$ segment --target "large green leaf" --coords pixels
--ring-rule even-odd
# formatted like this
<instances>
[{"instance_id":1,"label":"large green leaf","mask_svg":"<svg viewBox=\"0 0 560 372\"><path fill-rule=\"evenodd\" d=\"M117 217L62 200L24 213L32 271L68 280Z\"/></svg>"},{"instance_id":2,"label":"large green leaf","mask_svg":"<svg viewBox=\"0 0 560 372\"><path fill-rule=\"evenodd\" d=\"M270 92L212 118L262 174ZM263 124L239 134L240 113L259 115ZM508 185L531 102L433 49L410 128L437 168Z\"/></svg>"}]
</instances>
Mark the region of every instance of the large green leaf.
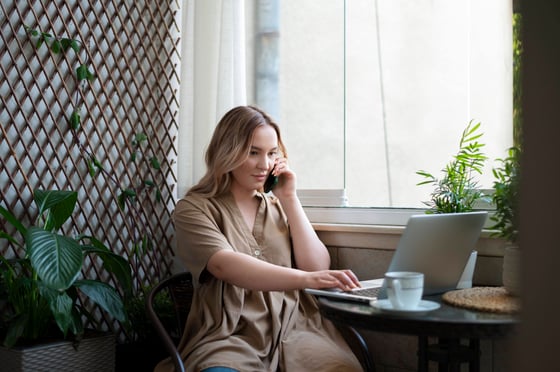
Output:
<instances>
[{"instance_id":1,"label":"large green leaf","mask_svg":"<svg viewBox=\"0 0 560 372\"><path fill-rule=\"evenodd\" d=\"M91 280L77 280L75 284L80 290L83 293L87 296L94 302L116 319L120 321L126 321L126 315L123 302L116 290L107 284L99 281Z\"/></svg>"},{"instance_id":2,"label":"large green leaf","mask_svg":"<svg viewBox=\"0 0 560 372\"><path fill-rule=\"evenodd\" d=\"M66 220L71 216L77 201L77 192L73 191L59 190L34 190L34 199L39 209L39 214L41 215L48 211L45 222L45 230L59 229Z\"/></svg>"},{"instance_id":3,"label":"large green leaf","mask_svg":"<svg viewBox=\"0 0 560 372\"><path fill-rule=\"evenodd\" d=\"M26 231L26 229L23 225L11 212L4 208L4 207L0 206L0 214L11 224L23 235L25 235Z\"/></svg>"},{"instance_id":4,"label":"large green leaf","mask_svg":"<svg viewBox=\"0 0 560 372\"><path fill-rule=\"evenodd\" d=\"M132 289L132 274L129 262L124 258L112 252L100 241L90 236L81 236L77 239L89 239L91 244L92 245L83 245L84 252L87 254L95 254L102 260L104 268L109 272L115 275L115 276L124 290L128 293L130 293Z\"/></svg>"},{"instance_id":5,"label":"large green leaf","mask_svg":"<svg viewBox=\"0 0 560 372\"><path fill-rule=\"evenodd\" d=\"M73 301L67 293L54 290L43 285L40 289L41 295L47 300L50 309L58 326L65 336L67 333L68 329L70 329L73 321L72 316Z\"/></svg>"},{"instance_id":6,"label":"large green leaf","mask_svg":"<svg viewBox=\"0 0 560 372\"><path fill-rule=\"evenodd\" d=\"M30 227L26 235L26 241L27 251L32 265L38 275L45 285L53 289L60 290L65 290L71 286L80 273L83 262L82 246L75 240L59 234L53 233L37 227Z\"/></svg>"},{"instance_id":7,"label":"large green leaf","mask_svg":"<svg viewBox=\"0 0 560 372\"><path fill-rule=\"evenodd\" d=\"M24 333L26 324L28 323L28 314L21 314L14 318L10 320L9 326L6 332L6 335L2 344L8 348L14 346L17 341Z\"/></svg>"}]
</instances>

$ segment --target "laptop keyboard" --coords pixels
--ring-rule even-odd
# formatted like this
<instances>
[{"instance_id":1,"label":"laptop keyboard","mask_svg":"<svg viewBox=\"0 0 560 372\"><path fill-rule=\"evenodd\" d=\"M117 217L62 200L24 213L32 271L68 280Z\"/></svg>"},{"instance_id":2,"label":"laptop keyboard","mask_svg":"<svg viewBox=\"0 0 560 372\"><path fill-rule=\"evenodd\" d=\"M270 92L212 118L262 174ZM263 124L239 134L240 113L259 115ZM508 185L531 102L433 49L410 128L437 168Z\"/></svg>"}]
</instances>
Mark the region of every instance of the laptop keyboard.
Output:
<instances>
[{"instance_id":1,"label":"laptop keyboard","mask_svg":"<svg viewBox=\"0 0 560 372\"><path fill-rule=\"evenodd\" d=\"M376 298L378 295L381 289L381 287L373 287L371 288L364 288L353 290L350 292L351 294L363 296L372 298Z\"/></svg>"}]
</instances>

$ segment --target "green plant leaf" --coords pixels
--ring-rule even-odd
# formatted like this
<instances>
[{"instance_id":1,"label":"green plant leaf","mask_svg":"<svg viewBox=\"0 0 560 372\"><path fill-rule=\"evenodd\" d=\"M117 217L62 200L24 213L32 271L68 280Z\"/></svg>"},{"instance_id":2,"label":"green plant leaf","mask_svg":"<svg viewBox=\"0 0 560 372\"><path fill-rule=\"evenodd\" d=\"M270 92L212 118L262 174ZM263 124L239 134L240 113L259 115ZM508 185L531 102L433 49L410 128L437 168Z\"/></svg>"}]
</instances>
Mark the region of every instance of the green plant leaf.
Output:
<instances>
[{"instance_id":1,"label":"green plant leaf","mask_svg":"<svg viewBox=\"0 0 560 372\"><path fill-rule=\"evenodd\" d=\"M59 54L63 48L61 45L60 41L59 41L55 39L51 44L51 51L56 54Z\"/></svg>"},{"instance_id":2,"label":"green plant leaf","mask_svg":"<svg viewBox=\"0 0 560 372\"><path fill-rule=\"evenodd\" d=\"M471 121L468 125L463 132L460 143L460 147L462 147L464 143L472 142L481 137L482 137L482 133L478 134L474 133L480 128L481 124L480 122L473 125L473 121L471 119Z\"/></svg>"},{"instance_id":3,"label":"green plant leaf","mask_svg":"<svg viewBox=\"0 0 560 372\"><path fill-rule=\"evenodd\" d=\"M79 109L77 108L73 110L70 116L69 123L72 129L76 130L80 127L81 121L81 113Z\"/></svg>"},{"instance_id":4,"label":"green plant leaf","mask_svg":"<svg viewBox=\"0 0 560 372\"><path fill-rule=\"evenodd\" d=\"M30 26L26 25L22 26L24 27L25 31L31 34L31 36L36 37L39 35L39 31L36 30L31 28Z\"/></svg>"},{"instance_id":5,"label":"green plant leaf","mask_svg":"<svg viewBox=\"0 0 560 372\"><path fill-rule=\"evenodd\" d=\"M148 138L146 134L144 133L137 133L135 136L135 140L132 142L140 145L142 142L147 141Z\"/></svg>"},{"instance_id":6,"label":"green plant leaf","mask_svg":"<svg viewBox=\"0 0 560 372\"><path fill-rule=\"evenodd\" d=\"M103 169L102 165L96 158L92 156L87 159L86 160L88 168L89 174L92 178L96 175L98 171L102 171Z\"/></svg>"},{"instance_id":7,"label":"green plant leaf","mask_svg":"<svg viewBox=\"0 0 560 372\"><path fill-rule=\"evenodd\" d=\"M85 64L81 64L76 70L77 77L78 81L86 80L87 78L87 67Z\"/></svg>"},{"instance_id":8,"label":"green plant leaf","mask_svg":"<svg viewBox=\"0 0 560 372\"><path fill-rule=\"evenodd\" d=\"M28 322L29 314L19 314L19 315L11 319L3 343L4 346L9 348L15 345L17 341L23 334L26 326Z\"/></svg>"},{"instance_id":9,"label":"green plant leaf","mask_svg":"<svg viewBox=\"0 0 560 372\"><path fill-rule=\"evenodd\" d=\"M88 240L90 244L84 244L83 249L86 254L95 254L101 259L104 267L108 272L114 274L124 291L128 291L132 289L132 271L129 262L124 258L112 252L99 240L93 237L84 235L80 235L77 239L80 241Z\"/></svg>"},{"instance_id":10,"label":"green plant leaf","mask_svg":"<svg viewBox=\"0 0 560 372\"><path fill-rule=\"evenodd\" d=\"M124 211L126 206L126 202L127 200L131 200L135 198L137 194L136 193L133 189L127 188L129 189L125 189L121 190L121 192L118 196L118 204L120 209Z\"/></svg>"},{"instance_id":11,"label":"green plant leaf","mask_svg":"<svg viewBox=\"0 0 560 372\"><path fill-rule=\"evenodd\" d=\"M125 211L126 207L126 195L122 193L117 196L117 202L118 206L121 211Z\"/></svg>"},{"instance_id":12,"label":"green plant leaf","mask_svg":"<svg viewBox=\"0 0 560 372\"><path fill-rule=\"evenodd\" d=\"M37 47L38 48L44 43L48 44L50 40L51 40L53 36L51 34L43 32L41 32L41 34L38 40Z\"/></svg>"},{"instance_id":13,"label":"green plant leaf","mask_svg":"<svg viewBox=\"0 0 560 372\"><path fill-rule=\"evenodd\" d=\"M517 243L519 230L519 187L520 149L514 146L508 150L508 156L504 159L497 159L499 166L493 168L494 182L494 192L492 199L496 209L495 213L491 217L495 224L490 228L496 230L490 235L501 237L513 243Z\"/></svg>"},{"instance_id":14,"label":"green plant leaf","mask_svg":"<svg viewBox=\"0 0 560 372\"><path fill-rule=\"evenodd\" d=\"M0 239L5 239L7 240L16 246L20 248L23 248L23 245L16 239L4 231L0 231Z\"/></svg>"},{"instance_id":15,"label":"green plant leaf","mask_svg":"<svg viewBox=\"0 0 560 372\"><path fill-rule=\"evenodd\" d=\"M93 163L94 166L99 170L103 170L103 167L101 163L97 158L93 157L91 159Z\"/></svg>"},{"instance_id":16,"label":"green plant leaf","mask_svg":"<svg viewBox=\"0 0 560 372\"><path fill-rule=\"evenodd\" d=\"M1 205L0 207L0 214L12 225L24 236L25 235L27 230L25 226L9 211L3 207ZM8 238L7 233L5 237L6 238Z\"/></svg>"},{"instance_id":17,"label":"green plant leaf","mask_svg":"<svg viewBox=\"0 0 560 372\"><path fill-rule=\"evenodd\" d=\"M73 49L75 53L79 53L80 47L80 43L76 40L67 38L63 38L59 41L63 51L67 51L69 49Z\"/></svg>"},{"instance_id":18,"label":"green plant leaf","mask_svg":"<svg viewBox=\"0 0 560 372\"><path fill-rule=\"evenodd\" d=\"M114 288L103 282L92 280L77 280L75 284L78 289L108 313L116 319L120 321L126 321L127 318L122 300Z\"/></svg>"},{"instance_id":19,"label":"green plant leaf","mask_svg":"<svg viewBox=\"0 0 560 372\"><path fill-rule=\"evenodd\" d=\"M78 54L81 48L81 43L76 40L72 39L70 45L70 46L74 51L77 55Z\"/></svg>"},{"instance_id":20,"label":"green plant leaf","mask_svg":"<svg viewBox=\"0 0 560 372\"><path fill-rule=\"evenodd\" d=\"M475 202L483 197L483 195L478 188L478 184L472 173L482 174L483 167L487 157L481 152L484 144L477 142L483 133L478 133L481 123L475 123L471 120L467 126L463 131L459 144L459 150L452 160L444 167L442 179L438 179L426 171L421 170L416 172L420 176L424 177L424 181L417 183L417 185L433 184L434 190L431 194L431 200L423 203L431 208L431 213L454 213L471 211Z\"/></svg>"},{"instance_id":21,"label":"green plant leaf","mask_svg":"<svg viewBox=\"0 0 560 372\"><path fill-rule=\"evenodd\" d=\"M153 169L159 170L161 167L159 162L157 158L157 157L153 156L155 157L150 158L150 163Z\"/></svg>"},{"instance_id":22,"label":"green plant leaf","mask_svg":"<svg viewBox=\"0 0 560 372\"><path fill-rule=\"evenodd\" d=\"M73 324L72 314L73 302L72 298L65 292L59 291L43 286L40 289L41 296L47 300L49 307L58 326L65 336Z\"/></svg>"},{"instance_id":23,"label":"green plant leaf","mask_svg":"<svg viewBox=\"0 0 560 372\"><path fill-rule=\"evenodd\" d=\"M39 215L47 213L44 226L45 230L59 229L73 213L77 200L77 192L73 191L59 190L48 190L46 191L38 189L34 191L34 200L39 210Z\"/></svg>"},{"instance_id":24,"label":"green plant leaf","mask_svg":"<svg viewBox=\"0 0 560 372\"><path fill-rule=\"evenodd\" d=\"M85 80L92 81L95 79L95 75L89 71L88 67L85 64L81 64L76 70L76 74L78 81L83 81Z\"/></svg>"},{"instance_id":25,"label":"green plant leaf","mask_svg":"<svg viewBox=\"0 0 560 372\"><path fill-rule=\"evenodd\" d=\"M86 159L87 166L88 168L88 172L91 177L94 177L96 173L96 169L93 163L90 159Z\"/></svg>"},{"instance_id":26,"label":"green plant leaf","mask_svg":"<svg viewBox=\"0 0 560 372\"><path fill-rule=\"evenodd\" d=\"M79 275L82 267L83 261L82 247L76 240L36 227L30 227L25 237L27 251L31 264L44 284L48 287L57 290L63 291L70 287Z\"/></svg>"}]
</instances>

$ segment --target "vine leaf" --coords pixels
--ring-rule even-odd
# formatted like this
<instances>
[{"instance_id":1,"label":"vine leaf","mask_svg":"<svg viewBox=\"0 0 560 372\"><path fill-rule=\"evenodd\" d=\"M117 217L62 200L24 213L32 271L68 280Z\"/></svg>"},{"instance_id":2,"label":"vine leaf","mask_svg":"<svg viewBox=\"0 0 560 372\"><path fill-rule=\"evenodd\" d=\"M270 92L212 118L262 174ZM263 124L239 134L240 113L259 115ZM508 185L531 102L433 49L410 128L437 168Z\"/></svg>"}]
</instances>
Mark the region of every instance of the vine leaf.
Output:
<instances>
[{"instance_id":1,"label":"vine leaf","mask_svg":"<svg viewBox=\"0 0 560 372\"><path fill-rule=\"evenodd\" d=\"M97 77L91 72L90 72L86 64L81 64L76 70L76 74L78 81L82 81L86 80L88 81L92 81Z\"/></svg>"}]
</instances>

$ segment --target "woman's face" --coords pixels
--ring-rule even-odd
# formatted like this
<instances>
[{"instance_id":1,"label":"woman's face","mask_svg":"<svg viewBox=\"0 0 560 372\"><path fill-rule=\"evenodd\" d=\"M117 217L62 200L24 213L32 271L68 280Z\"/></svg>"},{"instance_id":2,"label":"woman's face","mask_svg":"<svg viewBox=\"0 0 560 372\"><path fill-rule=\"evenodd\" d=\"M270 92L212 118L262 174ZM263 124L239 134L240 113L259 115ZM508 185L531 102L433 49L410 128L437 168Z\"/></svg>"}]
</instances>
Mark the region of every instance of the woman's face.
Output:
<instances>
[{"instance_id":1,"label":"woman's face","mask_svg":"<svg viewBox=\"0 0 560 372\"><path fill-rule=\"evenodd\" d=\"M272 126L268 125L260 126L255 129L253 138L247 159L238 167L232 171L233 179L232 187L253 192L263 187L265 181L269 173L273 168L275 161L278 156L278 141L276 132Z\"/></svg>"}]
</instances>

